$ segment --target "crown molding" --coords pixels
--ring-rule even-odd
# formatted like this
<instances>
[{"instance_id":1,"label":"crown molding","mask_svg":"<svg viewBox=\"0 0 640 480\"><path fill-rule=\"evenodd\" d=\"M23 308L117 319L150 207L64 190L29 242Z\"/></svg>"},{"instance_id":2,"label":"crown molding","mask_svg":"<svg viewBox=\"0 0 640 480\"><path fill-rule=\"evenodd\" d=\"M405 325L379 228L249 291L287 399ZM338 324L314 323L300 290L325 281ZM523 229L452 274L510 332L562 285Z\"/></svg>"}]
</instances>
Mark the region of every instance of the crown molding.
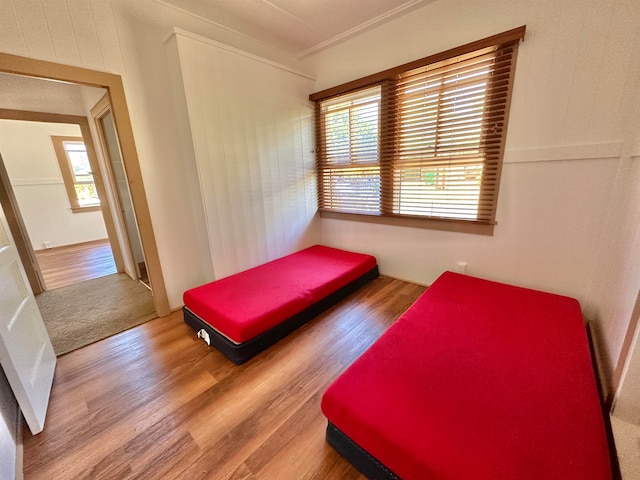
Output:
<instances>
[{"instance_id":1,"label":"crown molding","mask_svg":"<svg viewBox=\"0 0 640 480\"><path fill-rule=\"evenodd\" d=\"M406 10L410 9L422 4L430 3L435 0L428 1L424 0L409 0L393 9L350 29L327 40L294 55L299 59L302 59L346 40L387 21L399 15Z\"/></svg>"},{"instance_id":2,"label":"crown molding","mask_svg":"<svg viewBox=\"0 0 640 480\"><path fill-rule=\"evenodd\" d=\"M310 80L315 81L315 77L308 74L292 68L288 66L245 51L194 33L175 27L174 26L173 32L163 41L165 43L174 36L182 36L214 47L223 50L248 58L253 60L288 72L293 74Z\"/></svg>"},{"instance_id":3,"label":"crown molding","mask_svg":"<svg viewBox=\"0 0 640 480\"><path fill-rule=\"evenodd\" d=\"M431 3L436 0L409 0L391 10L352 28L329 39L300 52L295 53L276 46L252 36L203 16L177 6L170 3L165 0L149 0L164 7L188 16L257 43L270 48L280 50L298 59L306 57L337 44L400 15L406 10L415 8L423 4ZM305 23L294 15L266 0L261 0L265 3L300 22Z\"/></svg>"}]
</instances>

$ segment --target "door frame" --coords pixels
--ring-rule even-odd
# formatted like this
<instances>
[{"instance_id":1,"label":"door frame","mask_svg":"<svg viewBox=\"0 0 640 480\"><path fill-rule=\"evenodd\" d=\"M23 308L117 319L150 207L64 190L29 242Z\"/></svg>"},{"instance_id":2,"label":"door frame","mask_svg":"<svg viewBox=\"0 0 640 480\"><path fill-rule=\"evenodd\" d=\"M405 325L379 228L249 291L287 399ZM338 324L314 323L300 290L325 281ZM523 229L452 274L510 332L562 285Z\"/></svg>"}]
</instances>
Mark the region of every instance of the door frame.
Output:
<instances>
[{"instance_id":1,"label":"door frame","mask_svg":"<svg viewBox=\"0 0 640 480\"><path fill-rule=\"evenodd\" d=\"M136 147L121 76L114 74L4 53L0 53L0 72L44 79L54 80L106 89L111 99L113 115L124 164L128 175L128 181L142 245L146 257L148 274L151 285L157 315L161 317L169 314L170 310L158 252Z\"/></svg>"},{"instance_id":2,"label":"door frame","mask_svg":"<svg viewBox=\"0 0 640 480\"><path fill-rule=\"evenodd\" d=\"M91 168L94 173L94 179L98 196L101 200L100 207L111 247L117 271L122 273L124 264L120 245L116 233L113 218L113 213L110 208L102 174L102 169L100 168L87 118L82 116L68 115L5 109L0 109L0 119L38 122L68 124L74 124L79 126ZM13 235L19 251L29 250L29 258L35 259L35 254L26 230L20 232L19 236ZM39 269L36 270L31 262L27 265L22 261L31 284L31 277L39 274ZM11 205L12 209L10 215L21 218L18 205ZM42 288L38 291L34 290L34 294L40 293L46 289L43 281Z\"/></svg>"},{"instance_id":3,"label":"door frame","mask_svg":"<svg viewBox=\"0 0 640 480\"><path fill-rule=\"evenodd\" d=\"M30 286L35 295L42 293L45 289L45 283L36 258L28 233L18 206L2 156L0 151L0 206L4 210L9 229L14 239L20 260L23 265Z\"/></svg>"},{"instance_id":4,"label":"door frame","mask_svg":"<svg viewBox=\"0 0 640 480\"><path fill-rule=\"evenodd\" d=\"M108 93L105 94L90 110L91 115L95 128L97 138L96 138L102 158L102 165L107 173L105 179L108 184L111 193L111 197L114 207L118 209L118 229L121 233L126 249L122 249L123 257L123 267L125 272L131 277L138 280L138 270L135 265L134 257L130 243L126 221L122 212L122 206L117 187L109 153L106 146L103 132L99 123L99 117L112 109ZM140 231L135 233L140 237Z\"/></svg>"}]
</instances>

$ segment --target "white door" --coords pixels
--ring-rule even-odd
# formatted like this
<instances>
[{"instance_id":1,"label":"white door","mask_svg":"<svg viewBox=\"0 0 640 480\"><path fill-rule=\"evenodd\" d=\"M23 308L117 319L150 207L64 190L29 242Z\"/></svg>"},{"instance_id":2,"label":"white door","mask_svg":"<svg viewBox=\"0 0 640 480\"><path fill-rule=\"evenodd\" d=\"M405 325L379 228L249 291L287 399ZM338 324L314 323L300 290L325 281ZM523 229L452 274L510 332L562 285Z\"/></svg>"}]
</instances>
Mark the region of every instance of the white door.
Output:
<instances>
[{"instance_id":1,"label":"white door","mask_svg":"<svg viewBox=\"0 0 640 480\"><path fill-rule=\"evenodd\" d=\"M55 354L33 294L29 286L24 269L19 259L17 249L9 230L4 211L0 206L0 362L29 427L33 435L43 430L56 362Z\"/></svg>"}]
</instances>

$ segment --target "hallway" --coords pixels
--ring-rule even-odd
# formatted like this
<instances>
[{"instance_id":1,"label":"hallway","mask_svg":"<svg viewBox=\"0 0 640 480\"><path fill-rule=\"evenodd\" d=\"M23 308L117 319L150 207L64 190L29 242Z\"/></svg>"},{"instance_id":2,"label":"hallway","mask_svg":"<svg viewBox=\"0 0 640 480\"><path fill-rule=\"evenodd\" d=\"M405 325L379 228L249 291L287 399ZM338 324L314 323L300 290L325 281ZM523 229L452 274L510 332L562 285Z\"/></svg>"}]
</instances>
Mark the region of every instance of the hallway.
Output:
<instances>
[{"instance_id":1,"label":"hallway","mask_svg":"<svg viewBox=\"0 0 640 480\"><path fill-rule=\"evenodd\" d=\"M38 251L36 254L46 286L46 291L36 296L36 300L57 356L64 354L138 325L156 317L155 307L152 294L149 288L141 282L132 279L125 274L117 272L108 240L96 241Z\"/></svg>"}]
</instances>

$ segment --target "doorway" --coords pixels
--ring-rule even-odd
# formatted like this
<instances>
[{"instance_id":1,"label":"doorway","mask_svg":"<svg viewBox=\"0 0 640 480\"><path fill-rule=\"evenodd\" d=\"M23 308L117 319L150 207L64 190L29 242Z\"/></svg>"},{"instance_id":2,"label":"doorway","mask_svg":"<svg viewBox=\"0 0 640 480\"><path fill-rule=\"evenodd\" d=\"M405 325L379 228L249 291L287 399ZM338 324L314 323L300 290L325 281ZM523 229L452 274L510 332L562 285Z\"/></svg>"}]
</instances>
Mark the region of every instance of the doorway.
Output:
<instances>
[{"instance_id":1,"label":"doorway","mask_svg":"<svg viewBox=\"0 0 640 480\"><path fill-rule=\"evenodd\" d=\"M153 294L155 309L158 316L167 316L170 312L164 282L141 173L121 78L117 75L22 57L0 53L0 72L42 79L46 79L78 85L84 85L107 89L111 103L111 113L118 143L121 153L122 164L127 174L127 181L130 191L131 204L139 231L139 241L144 251L145 267Z\"/></svg>"},{"instance_id":2,"label":"doorway","mask_svg":"<svg viewBox=\"0 0 640 480\"><path fill-rule=\"evenodd\" d=\"M5 160L0 167L4 203L3 207L11 219L10 224L31 288L36 295L55 285L48 285L39 267L38 257L41 250L84 243L86 241L108 239L116 271L124 271L120 245L117 239L114 218L107 197L87 118L80 116L5 109L0 109L0 120L4 132L2 145L6 152ZM29 91L36 87L43 88L41 81L24 88ZM73 165L69 154L78 156L78 165ZM73 278L66 278L66 284L75 283ZM11 180L8 170L14 171ZM16 197L15 188L20 190ZM67 147L73 151L67 152ZM4 162L9 162L10 168Z\"/></svg>"},{"instance_id":3,"label":"doorway","mask_svg":"<svg viewBox=\"0 0 640 480\"><path fill-rule=\"evenodd\" d=\"M132 199L126 170L122 158L121 148L119 144L110 101L107 93L91 108L91 114L94 120L97 131L98 141L105 163L105 167L109 169L111 174L107 178L113 191L117 192L115 200L123 221L122 227L128 241L129 249L123 251L124 268L130 276L144 283L147 287L151 288L147 271L146 262L138 228L138 224Z\"/></svg>"},{"instance_id":4,"label":"doorway","mask_svg":"<svg viewBox=\"0 0 640 480\"><path fill-rule=\"evenodd\" d=\"M105 225L112 211L104 201L104 179L96 162L90 137L85 142L79 125L72 122L75 117L62 117L44 114L46 120L59 120L65 123L36 122L37 112L27 112L30 120L0 119L0 174L3 178L0 199L4 210L9 211L22 228L10 227L17 244L35 255L35 262L22 261L23 265L30 263L40 282L31 288L37 292L36 301L52 342L56 355L60 355L133 327L156 316L150 288L142 286L137 280L117 271ZM24 112L3 110L0 116L22 117Z\"/></svg>"},{"instance_id":5,"label":"doorway","mask_svg":"<svg viewBox=\"0 0 640 480\"><path fill-rule=\"evenodd\" d=\"M79 125L71 123L39 122L0 118L0 153L2 160L0 171L2 177L3 199L11 198L11 205L2 204L5 210L13 210L13 217L20 220L20 226L11 225L13 235L24 250L33 249L36 257L33 263L30 255L22 255L24 264L29 263L32 290L36 293L117 272L108 238L97 188L87 150Z\"/></svg>"}]
</instances>

